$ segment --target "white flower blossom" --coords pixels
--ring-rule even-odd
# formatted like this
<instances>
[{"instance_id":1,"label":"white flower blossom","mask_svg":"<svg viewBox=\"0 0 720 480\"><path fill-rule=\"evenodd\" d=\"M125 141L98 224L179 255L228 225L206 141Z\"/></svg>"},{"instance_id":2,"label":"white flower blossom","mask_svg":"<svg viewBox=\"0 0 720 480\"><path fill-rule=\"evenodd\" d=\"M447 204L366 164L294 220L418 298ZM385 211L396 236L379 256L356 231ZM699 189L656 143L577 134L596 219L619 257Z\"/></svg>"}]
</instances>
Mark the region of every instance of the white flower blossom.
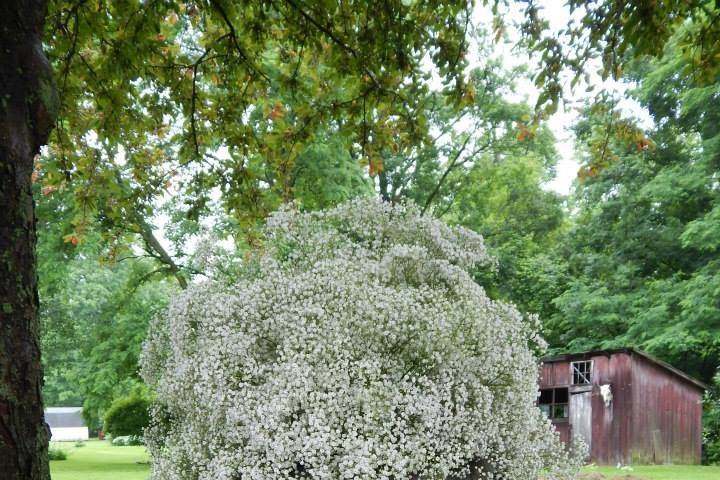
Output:
<instances>
[{"instance_id":1,"label":"white flower blossom","mask_svg":"<svg viewBox=\"0 0 720 480\"><path fill-rule=\"evenodd\" d=\"M362 198L323 212L302 213L286 208L268 219L263 250L245 261L233 283L214 280L192 286L171 303L166 315L154 322L143 352L143 376L158 394L146 440L153 459L153 480L348 479L432 479L463 478L473 470L477 478L516 480L546 478L571 479L574 467L547 421L536 407L538 362L532 351L541 341L536 332L536 319L525 319L513 306L491 300L468 273L475 268L495 268L480 236L463 228L451 228L434 219L420 215L416 207L392 205Z\"/></svg>"}]
</instances>

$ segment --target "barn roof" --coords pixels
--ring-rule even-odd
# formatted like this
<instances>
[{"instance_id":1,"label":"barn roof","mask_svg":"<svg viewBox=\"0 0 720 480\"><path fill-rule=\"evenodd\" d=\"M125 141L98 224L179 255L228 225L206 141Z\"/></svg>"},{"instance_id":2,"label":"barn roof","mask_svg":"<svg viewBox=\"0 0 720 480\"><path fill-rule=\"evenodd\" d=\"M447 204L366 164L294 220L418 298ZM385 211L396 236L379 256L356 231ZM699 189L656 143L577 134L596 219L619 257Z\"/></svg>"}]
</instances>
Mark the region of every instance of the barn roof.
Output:
<instances>
[{"instance_id":1,"label":"barn roof","mask_svg":"<svg viewBox=\"0 0 720 480\"><path fill-rule=\"evenodd\" d=\"M51 428L69 428L84 427L85 424L82 418L82 407L50 407L45 409L45 420L50 427Z\"/></svg>"},{"instance_id":2,"label":"barn roof","mask_svg":"<svg viewBox=\"0 0 720 480\"><path fill-rule=\"evenodd\" d=\"M631 347L608 349L564 354L546 357L541 359L543 363L549 363L587 359L597 356L608 356L619 353L624 353L633 355L637 355L652 363L657 365L677 377L703 390L707 390L707 385L692 377L669 364L641 350Z\"/></svg>"}]
</instances>

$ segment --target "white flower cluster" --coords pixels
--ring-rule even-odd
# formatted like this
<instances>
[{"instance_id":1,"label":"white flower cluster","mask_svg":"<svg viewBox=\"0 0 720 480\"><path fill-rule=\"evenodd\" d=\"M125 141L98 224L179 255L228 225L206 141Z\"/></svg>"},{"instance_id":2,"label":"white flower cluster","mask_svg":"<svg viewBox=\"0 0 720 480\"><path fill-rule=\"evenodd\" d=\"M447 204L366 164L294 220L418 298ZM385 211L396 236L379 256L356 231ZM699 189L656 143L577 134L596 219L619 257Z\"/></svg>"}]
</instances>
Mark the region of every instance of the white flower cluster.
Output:
<instances>
[{"instance_id":1,"label":"white flower cluster","mask_svg":"<svg viewBox=\"0 0 720 480\"><path fill-rule=\"evenodd\" d=\"M537 338L533 326L512 306L490 300L467 272L479 266L493 267L480 236L468 230L453 228L419 214L414 206L392 206L373 199L361 199L321 212L280 211L268 221L264 250L248 260L241 277L233 283L210 281L191 287L172 303L166 315L154 323L143 353L143 376L157 390L157 403L146 439L153 458L153 480L228 480L305 478L322 479L501 479L572 478L573 467L547 421L536 407L538 363L531 349Z\"/></svg>"}]
</instances>

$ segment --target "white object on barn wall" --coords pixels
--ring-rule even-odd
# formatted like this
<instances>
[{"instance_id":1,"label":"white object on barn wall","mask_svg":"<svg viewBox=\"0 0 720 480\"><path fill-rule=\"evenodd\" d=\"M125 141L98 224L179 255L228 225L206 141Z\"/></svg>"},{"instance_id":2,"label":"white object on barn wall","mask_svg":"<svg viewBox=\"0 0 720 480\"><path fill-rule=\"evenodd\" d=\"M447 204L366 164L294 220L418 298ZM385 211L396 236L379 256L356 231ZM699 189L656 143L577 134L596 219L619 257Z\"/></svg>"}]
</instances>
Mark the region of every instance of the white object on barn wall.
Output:
<instances>
[{"instance_id":1,"label":"white object on barn wall","mask_svg":"<svg viewBox=\"0 0 720 480\"><path fill-rule=\"evenodd\" d=\"M51 441L77 441L88 440L89 436L89 431L82 418L82 407L50 407L45 409L45 420L49 425L51 432Z\"/></svg>"},{"instance_id":2,"label":"white object on barn wall","mask_svg":"<svg viewBox=\"0 0 720 480\"><path fill-rule=\"evenodd\" d=\"M608 408L612 405L613 396L610 384L605 384L600 386L600 393L603 400L606 408Z\"/></svg>"}]
</instances>

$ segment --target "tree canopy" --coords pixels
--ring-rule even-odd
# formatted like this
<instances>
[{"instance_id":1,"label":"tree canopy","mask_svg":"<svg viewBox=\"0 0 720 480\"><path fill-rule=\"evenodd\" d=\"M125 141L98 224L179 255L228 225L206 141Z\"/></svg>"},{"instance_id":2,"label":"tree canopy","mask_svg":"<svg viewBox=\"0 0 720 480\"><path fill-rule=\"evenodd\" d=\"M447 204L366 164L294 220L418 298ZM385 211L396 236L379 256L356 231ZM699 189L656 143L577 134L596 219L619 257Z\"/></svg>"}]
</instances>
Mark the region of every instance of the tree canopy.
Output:
<instances>
[{"instance_id":1,"label":"tree canopy","mask_svg":"<svg viewBox=\"0 0 720 480\"><path fill-rule=\"evenodd\" d=\"M387 1L381 9L372 2L233 2L214 0L205 2L94 2L52 1L47 24L48 55L55 68L62 101L58 125L51 140L52 157L42 165L42 181L51 188L72 185L79 208L73 221L80 238L90 222L89 212L100 212L113 235L141 232L157 201L169 191L184 198L186 216L196 219L204 215L215 191L221 193L221 206L245 229L294 196L297 181L301 190L308 187L301 177L303 159L328 141L377 173L383 169L383 152L428 142L429 65L443 78L442 96L457 104L470 91L464 77L472 4L432 2L424 6Z\"/></svg>"},{"instance_id":2,"label":"tree canopy","mask_svg":"<svg viewBox=\"0 0 720 480\"><path fill-rule=\"evenodd\" d=\"M47 54L54 68L61 101L57 126L50 141L52 155L44 157L38 173L45 188L71 188L76 198L75 230L67 239L79 242L91 226L93 214L102 216L104 236L120 248L131 238L138 237L150 254L166 266L167 272L180 277L186 251L165 251L154 236L152 220L162 199L171 194L186 223L216 216L218 208L246 236L269 213L307 188L301 157L330 148L345 150L351 159L378 177L381 193L388 200L407 188L407 173L417 176L430 173L416 162L426 155L471 158L477 143L462 148L467 137L459 135L454 146L438 147L434 128L442 130L476 106L485 108L502 85L488 67L467 79L465 73L472 40L485 37L472 22L473 2L386 2L378 9L373 2L230 2L223 0L170 2L50 1L46 31ZM534 78L542 92L537 105L555 104L564 96L560 85L562 72L586 73L587 61L600 54L605 74L618 76L628 59L645 54L659 55L673 34L688 57L688 66L711 77L716 68L715 11L701 2L662 2L635 9L632 2L611 0L593 3L569 2L583 17L561 32L569 42L548 35L547 22L536 2L518 2L527 16L520 28L525 47L540 54L542 69ZM516 2L492 2L497 36L507 29L503 6L514 6ZM520 131L534 124L529 118L521 122ZM480 49L480 57L489 55L492 45ZM440 87L431 87L431 76L440 78ZM433 193L434 184L416 186Z\"/></svg>"}]
</instances>

